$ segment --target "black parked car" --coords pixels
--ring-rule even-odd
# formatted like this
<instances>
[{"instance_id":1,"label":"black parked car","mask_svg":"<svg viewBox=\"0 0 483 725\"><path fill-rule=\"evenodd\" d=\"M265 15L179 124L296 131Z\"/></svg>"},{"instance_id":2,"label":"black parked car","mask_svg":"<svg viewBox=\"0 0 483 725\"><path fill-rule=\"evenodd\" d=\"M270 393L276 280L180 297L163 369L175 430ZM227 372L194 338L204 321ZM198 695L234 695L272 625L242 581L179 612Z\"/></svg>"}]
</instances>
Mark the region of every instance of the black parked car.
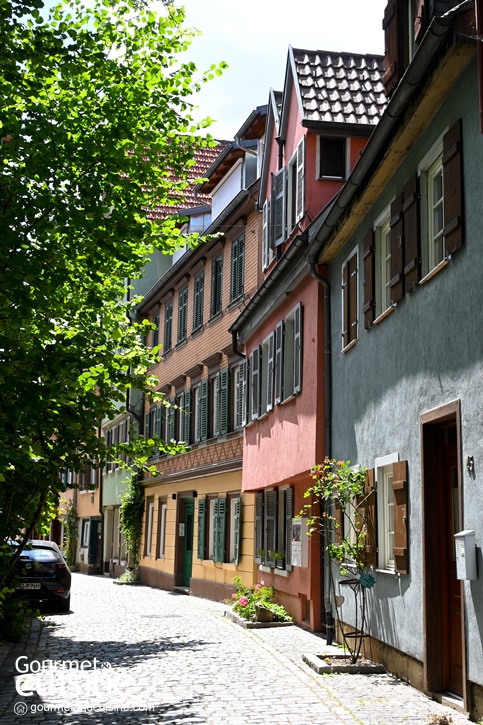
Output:
<instances>
[{"instance_id":1,"label":"black parked car","mask_svg":"<svg viewBox=\"0 0 483 725\"><path fill-rule=\"evenodd\" d=\"M70 605L71 573L56 543L50 541L36 540L30 540L22 552L16 565L18 576L16 587L30 602L46 601L56 604L60 611L69 611Z\"/></svg>"}]
</instances>

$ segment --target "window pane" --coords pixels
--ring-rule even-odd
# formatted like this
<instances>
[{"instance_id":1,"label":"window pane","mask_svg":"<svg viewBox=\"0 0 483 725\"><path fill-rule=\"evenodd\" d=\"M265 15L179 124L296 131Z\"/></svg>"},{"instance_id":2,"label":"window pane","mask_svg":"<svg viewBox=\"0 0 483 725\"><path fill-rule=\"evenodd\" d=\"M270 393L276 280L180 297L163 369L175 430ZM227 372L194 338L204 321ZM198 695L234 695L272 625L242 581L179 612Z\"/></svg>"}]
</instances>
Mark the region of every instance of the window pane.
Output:
<instances>
[{"instance_id":1,"label":"window pane","mask_svg":"<svg viewBox=\"0 0 483 725\"><path fill-rule=\"evenodd\" d=\"M321 154L320 159L320 176L327 177L345 178L345 139L320 139Z\"/></svg>"}]
</instances>

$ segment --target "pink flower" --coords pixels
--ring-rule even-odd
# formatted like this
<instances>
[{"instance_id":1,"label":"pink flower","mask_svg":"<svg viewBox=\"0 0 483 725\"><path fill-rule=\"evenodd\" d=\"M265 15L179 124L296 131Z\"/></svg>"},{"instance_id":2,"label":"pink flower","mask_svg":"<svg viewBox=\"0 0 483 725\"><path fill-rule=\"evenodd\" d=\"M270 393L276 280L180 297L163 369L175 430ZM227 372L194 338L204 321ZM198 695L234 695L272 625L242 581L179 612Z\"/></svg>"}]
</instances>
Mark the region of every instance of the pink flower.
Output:
<instances>
[{"instance_id":1,"label":"pink flower","mask_svg":"<svg viewBox=\"0 0 483 725\"><path fill-rule=\"evenodd\" d=\"M231 596L232 599L236 599L236 595L234 592Z\"/></svg>"},{"instance_id":2,"label":"pink flower","mask_svg":"<svg viewBox=\"0 0 483 725\"><path fill-rule=\"evenodd\" d=\"M255 587L256 590L260 590L262 587L262 585L258 583L257 583Z\"/></svg>"},{"instance_id":3,"label":"pink flower","mask_svg":"<svg viewBox=\"0 0 483 725\"><path fill-rule=\"evenodd\" d=\"M239 598L238 603L242 606L247 606L248 604L248 598L245 596L243 596Z\"/></svg>"}]
</instances>

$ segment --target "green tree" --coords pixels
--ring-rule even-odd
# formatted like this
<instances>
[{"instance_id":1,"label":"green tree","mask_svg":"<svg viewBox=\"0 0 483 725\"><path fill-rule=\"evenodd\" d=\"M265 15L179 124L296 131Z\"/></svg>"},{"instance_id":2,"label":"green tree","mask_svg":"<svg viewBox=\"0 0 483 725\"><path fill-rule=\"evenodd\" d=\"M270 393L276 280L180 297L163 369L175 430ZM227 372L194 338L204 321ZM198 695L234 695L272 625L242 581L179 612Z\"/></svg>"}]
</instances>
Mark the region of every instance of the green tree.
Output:
<instances>
[{"instance_id":1,"label":"green tree","mask_svg":"<svg viewBox=\"0 0 483 725\"><path fill-rule=\"evenodd\" d=\"M210 120L197 124L192 120L190 98L220 67L213 67L200 77L194 64L180 62L179 53L187 49L191 35L184 27L184 11L166 2L158 14L140 0L66 1L49 10L41 0L6 0L0 4L0 138L0 289L0 541L29 534L57 503L62 468L80 472L88 462L104 463L107 451L98 436L100 422L117 414L132 386L149 395L155 381L147 374L155 356L141 344L148 324L133 321L134 299L130 299L128 280L136 279L154 247L168 253L178 246L179 232L175 220L154 221L149 211L184 194L196 150L213 142L199 133ZM148 454L144 440L108 452L114 458L128 452L138 469L146 465ZM11 560L0 572L0 584L10 578ZM156 441L161 450L176 451L176 447Z\"/></svg>"}]
</instances>

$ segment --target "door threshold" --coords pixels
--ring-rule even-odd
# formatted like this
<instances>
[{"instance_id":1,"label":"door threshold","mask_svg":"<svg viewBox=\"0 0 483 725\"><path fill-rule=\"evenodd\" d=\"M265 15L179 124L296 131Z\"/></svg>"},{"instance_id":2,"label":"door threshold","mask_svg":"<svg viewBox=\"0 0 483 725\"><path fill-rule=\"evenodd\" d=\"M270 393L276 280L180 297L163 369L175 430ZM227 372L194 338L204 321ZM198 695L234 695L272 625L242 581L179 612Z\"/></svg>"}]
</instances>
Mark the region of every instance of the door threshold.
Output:
<instances>
[{"instance_id":1,"label":"door threshold","mask_svg":"<svg viewBox=\"0 0 483 725\"><path fill-rule=\"evenodd\" d=\"M469 714L466 710L464 706L464 701L462 697L452 692L446 691L447 692L431 693L434 700L443 705L451 708L463 714L467 717L469 717Z\"/></svg>"},{"instance_id":2,"label":"door threshold","mask_svg":"<svg viewBox=\"0 0 483 725\"><path fill-rule=\"evenodd\" d=\"M181 586L174 586L173 589L175 592L187 595L191 595L189 594L191 593L189 587Z\"/></svg>"}]
</instances>

